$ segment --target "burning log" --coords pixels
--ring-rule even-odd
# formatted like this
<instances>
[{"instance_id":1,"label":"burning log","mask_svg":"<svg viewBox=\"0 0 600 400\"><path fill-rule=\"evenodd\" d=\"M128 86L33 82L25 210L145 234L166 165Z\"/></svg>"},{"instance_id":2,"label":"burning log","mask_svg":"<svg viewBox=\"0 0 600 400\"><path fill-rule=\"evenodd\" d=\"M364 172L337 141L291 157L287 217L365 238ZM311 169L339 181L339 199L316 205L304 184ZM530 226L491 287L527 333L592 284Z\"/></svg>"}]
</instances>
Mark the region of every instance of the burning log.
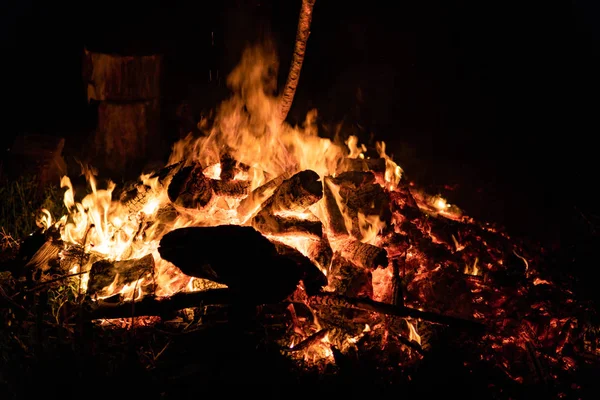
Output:
<instances>
[{"instance_id":1,"label":"burning log","mask_svg":"<svg viewBox=\"0 0 600 400\"><path fill-rule=\"evenodd\" d=\"M289 179L292 175L289 171L274 178L255 189L245 198L241 201L237 209L238 214L241 216L248 216L261 204L272 195L275 191L285 180Z\"/></svg>"},{"instance_id":2,"label":"burning log","mask_svg":"<svg viewBox=\"0 0 600 400\"><path fill-rule=\"evenodd\" d=\"M220 158L220 165L221 169L220 178L223 181L228 181L233 180L238 172L247 171L251 168L247 165L243 164L239 162L227 151L222 154Z\"/></svg>"},{"instance_id":3,"label":"burning log","mask_svg":"<svg viewBox=\"0 0 600 400\"><path fill-rule=\"evenodd\" d=\"M303 350L308 348L315 343L320 341L325 338L328 332L328 329L321 329L310 336L301 342L294 346L290 348L282 348L282 351L289 352L294 352Z\"/></svg>"},{"instance_id":4,"label":"burning log","mask_svg":"<svg viewBox=\"0 0 600 400\"><path fill-rule=\"evenodd\" d=\"M115 282L118 287L135 282L142 278L150 278L148 282L144 282L144 287L149 284L153 284L153 279L155 264L153 256L150 253L142 258L118 261L101 260L94 263L90 270L87 294L92 297Z\"/></svg>"},{"instance_id":5,"label":"burning log","mask_svg":"<svg viewBox=\"0 0 600 400\"><path fill-rule=\"evenodd\" d=\"M250 184L248 181L236 180L220 180L214 179L210 180L214 193L219 196L226 197L237 198L241 198L247 196L249 190Z\"/></svg>"},{"instance_id":6,"label":"burning log","mask_svg":"<svg viewBox=\"0 0 600 400\"><path fill-rule=\"evenodd\" d=\"M386 160L383 158L379 158L375 159L371 158L345 158L340 165L338 169L337 173L352 171L361 171L366 172L370 171L376 173L384 173L386 169Z\"/></svg>"},{"instance_id":7,"label":"burning log","mask_svg":"<svg viewBox=\"0 0 600 400\"><path fill-rule=\"evenodd\" d=\"M323 187L323 195L326 212L326 224L330 232L334 235L347 235L348 233L344 217L340 209L335 195L331 186L331 177L325 177Z\"/></svg>"},{"instance_id":8,"label":"burning log","mask_svg":"<svg viewBox=\"0 0 600 400\"><path fill-rule=\"evenodd\" d=\"M373 294L373 289L371 275L370 271L362 268L359 268L339 255L333 259L332 265L332 269L329 275L329 285L334 288L336 293L351 297L367 297L372 298Z\"/></svg>"},{"instance_id":9,"label":"burning log","mask_svg":"<svg viewBox=\"0 0 600 400\"><path fill-rule=\"evenodd\" d=\"M290 178L284 181L275 191L271 197L264 203L262 210L274 214L283 211L297 212L301 213L307 210L313 204L320 200L323 195L323 188L318 174L311 170L305 170L295 174Z\"/></svg>"},{"instance_id":10,"label":"burning log","mask_svg":"<svg viewBox=\"0 0 600 400\"><path fill-rule=\"evenodd\" d=\"M379 267L387 267L388 263L388 258L387 251L384 249L367 243L363 243L357 240L349 240L341 244L341 255L348 260L350 260L357 266L368 269L375 269Z\"/></svg>"},{"instance_id":11,"label":"burning log","mask_svg":"<svg viewBox=\"0 0 600 400\"><path fill-rule=\"evenodd\" d=\"M166 234L160 241L159 253L163 259L171 262L187 275L211 280L226 285L249 302L253 302L257 304L281 301L293 293L306 271L293 260L277 253L275 245L268 240L252 227L232 225L222 225L213 227L194 227L177 229ZM232 246L237 246L234 252Z\"/></svg>"},{"instance_id":12,"label":"burning log","mask_svg":"<svg viewBox=\"0 0 600 400\"><path fill-rule=\"evenodd\" d=\"M202 171L202 166L198 163L181 168L174 176L169 185L168 190L169 199L176 204L188 208L203 208L210 202L213 196L213 188L210 179L205 176Z\"/></svg>"},{"instance_id":13,"label":"burning log","mask_svg":"<svg viewBox=\"0 0 600 400\"><path fill-rule=\"evenodd\" d=\"M314 262L323 270L328 271L330 270L333 258L333 252L330 245L329 241L326 235L324 235L317 241L309 246L307 256Z\"/></svg>"},{"instance_id":14,"label":"burning log","mask_svg":"<svg viewBox=\"0 0 600 400\"><path fill-rule=\"evenodd\" d=\"M262 233L266 234L281 235L301 235L311 237L318 239L322 237L323 231L322 223L316 219L316 221L296 218L294 217L282 217L272 215L264 211L260 211L252 220L252 226Z\"/></svg>"}]
</instances>

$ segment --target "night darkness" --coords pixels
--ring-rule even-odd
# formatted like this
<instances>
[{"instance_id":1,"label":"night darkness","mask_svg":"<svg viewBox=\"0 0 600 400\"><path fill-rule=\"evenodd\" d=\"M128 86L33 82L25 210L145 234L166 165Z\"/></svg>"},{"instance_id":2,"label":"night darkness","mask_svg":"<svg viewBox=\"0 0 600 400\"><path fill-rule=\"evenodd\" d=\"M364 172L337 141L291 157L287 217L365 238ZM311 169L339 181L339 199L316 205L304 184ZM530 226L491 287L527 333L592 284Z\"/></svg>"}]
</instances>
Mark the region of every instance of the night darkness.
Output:
<instances>
[{"instance_id":1,"label":"night darkness","mask_svg":"<svg viewBox=\"0 0 600 400\"><path fill-rule=\"evenodd\" d=\"M428 185L459 184L457 203L473 215L500 222L513 231L566 244L576 241L570 226L579 213L593 211L594 199L589 196L596 184L595 149L591 138L598 132L599 55L598 6L591 1L518 2L440 1L380 2L316 1L308 49L296 98L288 119L298 122L310 108L316 107L324 124L344 120L387 142L389 151L410 176ZM160 52L165 55L163 137L166 142L174 139L173 111L181 101L189 101L196 113L214 106L228 94L223 84L208 81L209 70L224 76L236 64L246 43L270 34L277 44L281 61L280 82L285 80L296 28L300 1L145 1L60 4L25 0L2 6L3 145L6 149L16 135L23 132L42 133L64 136L68 143L82 143L94 126L94 111L87 105L81 75L81 56L84 46L101 51L132 53ZM211 47L211 32L216 44Z\"/></svg>"}]
</instances>

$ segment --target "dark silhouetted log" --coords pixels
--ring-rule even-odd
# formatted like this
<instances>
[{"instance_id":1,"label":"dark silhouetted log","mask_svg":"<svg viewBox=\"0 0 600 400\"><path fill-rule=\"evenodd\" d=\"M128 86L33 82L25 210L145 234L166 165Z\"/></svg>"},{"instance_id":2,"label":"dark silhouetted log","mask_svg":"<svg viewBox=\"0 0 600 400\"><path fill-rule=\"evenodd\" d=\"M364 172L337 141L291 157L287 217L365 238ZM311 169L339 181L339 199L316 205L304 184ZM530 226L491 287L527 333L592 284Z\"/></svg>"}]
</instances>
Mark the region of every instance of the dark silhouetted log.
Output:
<instances>
[{"instance_id":1,"label":"dark silhouetted log","mask_svg":"<svg viewBox=\"0 0 600 400\"><path fill-rule=\"evenodd\" d=\"M250 217L253 213L259 209L261 204L268 199L283 182L292 176L292 172L287 172L274 178L253 190L248 196L241 201L237 209L238 214L242 217Z\"/></svg>"},{"instance_id":2,"label":"dark silhouetted log","mask_svg":"<svg viewBox=\"0 0 600 400\"><path fill-rule=\"evenodd\" d=\"M298 235L309 236L318 239L322 237L323 232L322 223L318 221L309 220L292 217L285 217L275 216L263 210L256 215L252 220L252 226L262 233L276 235Z\"/></svg>"},{"instance_id":3,"label":"dark silhouetted log","mask_svg":"<svg viewBox=\"0 0 600 400\"><path fill-rule=\"evenodd\" d=\"M211 182L214 193L219 196L225 197L238 198L242 198L247 196L249 190L250 184L248 181L236 180L224 180L213 179Z\"/></svg>"},{"instance_id":4,"label":"dark silhouetted log","mask_svg":"<svg viewBox=\"0 0 600 400\"><path fill-rule=\"evenodd\" d=\"M321 199L323 195L323 188L318 174L311 170L305 170L295 174L290 178L286 180L277 188L273 194L263 205L262 210L274 214L284 211L297 212L304 212L309 207Z\"/></svg>"},{"instance_id":5,"label":"dark silhouetted log","mask_svg":"<svg viewBox=\"0 0 600 400\"><path fill-rule=\"evenodd\" d=\"M91 266L88 284L87 294L92 297L111 285L116 279L117 287L134 282L142 278L149 278L143 285L154 284L153 279L155 264L153 256L150 253L142 258L118 261L101 260L96 262Z\"/></svg>"},{"instance_id":6,"label":"dark silhouetted log","mask_svg":"<svg viewBox=\"0 0 600 400\"><path fill-rule=\"evenodd\" d=\"M235 300L230 290L226 289L212 289L204 291L187 293L183 292L175 294L167 298L160 299L150 296L146 296L142 300L113 303L102 301L94 302L84 315L87 320L122 318L128 318L136 316L154 316L169 315L175 311L190 307L197 307L205 305L228 305L236 301Z\"/></svg>"},{"instance_id":7,"label":"dark silhouetted log","mask_svg":"<svg viewBox=\"0 0 600 400\"><path fill-rule=\"evenodd\" d=\"M188 208L203 208L209 203L213 196L213 190L211 180L203 174L202 166L198 163L181 168L174 176L169 185L168 190L169 199L176 204Z\"/></svg>"},{"instance_id":8,"label":"dark silhouetted log","mask_svg":"<svg viewBox=\"0 0 600 400\"><path fill-rule=\"evenodd\" d=\"M301 252L294 248L285 244L278 242L273 242L276 247L277 252L281 255L286 257L296 262L304 273L302 278L307 293L311 295L319 293L324 286L328 283L327 278L323 273L308 257L304 256Z\"/></svg>"},{"instance_id":9,"label":"dark silhouetted log","mask_svg":"<svg viewBox=\"0 0 600 400\"><path fill-rule=\"evenodd\" d=\"M485 330L485 326L475 321L414 309L406 306L402 307L380 302L365 298L354 298L332 294L323 294L308 297L308 302L311 307L324 308L340 308L357 309L401 317L409 317L439 324L481 332Z\"/></svg>"},{"instance_id":10,"label":"dark silhouetted log","mask_svg":"<svg viewBox=\"0 0 600 400\"><path fill-rule=\"evenodd\" d=\"M233 225L222 225L214 227L194 227L177 229L166 234L160 241L159 252L162 258L171 262L187 275L211 280L226 285L247 301L258 304L281 301L294 292L305 272L292 260L278 254L273 244L252 227Z\"/></svg>"},{"instance_id":11,"label":"dark silhouetted log","mask_svg":"<svg viewBox=\"0 0 600 400\"><path fill-rule=\"evenodd\" d=\"M367 243L363 243L357 240L349 240L342 244L340 250L343 257L360 267L370 269L375 269L379 267L387 268L388 262L387 250Z\"/></svg>"}]
</instances>

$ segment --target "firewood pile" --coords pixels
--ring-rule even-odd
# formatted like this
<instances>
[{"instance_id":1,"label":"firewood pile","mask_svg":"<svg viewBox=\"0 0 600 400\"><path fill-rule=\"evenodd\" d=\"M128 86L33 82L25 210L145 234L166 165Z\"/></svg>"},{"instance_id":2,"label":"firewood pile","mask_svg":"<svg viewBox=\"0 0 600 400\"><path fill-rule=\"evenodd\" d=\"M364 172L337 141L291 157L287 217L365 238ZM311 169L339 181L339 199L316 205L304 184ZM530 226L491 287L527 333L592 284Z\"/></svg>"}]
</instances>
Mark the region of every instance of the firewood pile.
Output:
<instances>
[{"instance_id":1,"label":"firewood pile","mask_svg":"<svg viewBox=\"0 0 600 400\"><path fill-rule=\"evenodd\" d=\"M319 369L359 360L362 353L374 356L390 368L413 366L435 351L436 335L447 329L477 345L481 362L489 362L515 382L546 382L568 377L579 361L599 356L594 325L586 320L584 307L576 303L572 293L552 281L539 270L540 254L527 250L516 240L491 225L476 222L438 196L431 196L411 185L404 177L389 184L390 164L386 158L342 158L333 174L322 176L310 169L287 171L254 188L248 178L250 168L225 151L217 164L205 165L197 161L175 163L118 190L111 186L106 194L95 188L94 199L99 204L107 193L115 197L109 210L95 221L92 217L94 204L72 200L68 182L65 202L74 212L60 221L42 221L40 231L31 237L14 262L13 271L22 276L30 289L52 284L58 275L75 281L84 321L138 324L192 318L197 324L227 323L246 329L259 325L270 342L279 347L281 353L307 368ZM124 249L116 258L99 247L102 236ZM99 223L114 219L115 209L124 223L110 231Z\"/></svg>"}]
</instances>

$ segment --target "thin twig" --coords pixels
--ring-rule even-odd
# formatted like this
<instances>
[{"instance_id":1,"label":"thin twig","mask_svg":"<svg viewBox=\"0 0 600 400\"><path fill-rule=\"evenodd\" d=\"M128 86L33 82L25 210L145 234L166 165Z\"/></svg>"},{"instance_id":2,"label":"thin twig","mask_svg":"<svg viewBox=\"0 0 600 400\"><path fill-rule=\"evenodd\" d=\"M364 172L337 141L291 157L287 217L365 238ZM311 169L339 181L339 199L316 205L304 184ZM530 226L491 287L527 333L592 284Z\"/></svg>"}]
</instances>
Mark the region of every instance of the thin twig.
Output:
<instances>
[{"instance_id":1,"label":"thin twig","mask_svg":"<svg viewBox=\"0 0 600 400\"><path fill-rule=\"evenodd\" d=\"M46 286L47 285L60 281L68 278L82 275L88 272L86 271L81 271L83 272L79 272L62 276L59 277L51 280L45 281L29 289L25 290L27 292L32 292L42 288Z\"/></svg>"}]
</instances>

